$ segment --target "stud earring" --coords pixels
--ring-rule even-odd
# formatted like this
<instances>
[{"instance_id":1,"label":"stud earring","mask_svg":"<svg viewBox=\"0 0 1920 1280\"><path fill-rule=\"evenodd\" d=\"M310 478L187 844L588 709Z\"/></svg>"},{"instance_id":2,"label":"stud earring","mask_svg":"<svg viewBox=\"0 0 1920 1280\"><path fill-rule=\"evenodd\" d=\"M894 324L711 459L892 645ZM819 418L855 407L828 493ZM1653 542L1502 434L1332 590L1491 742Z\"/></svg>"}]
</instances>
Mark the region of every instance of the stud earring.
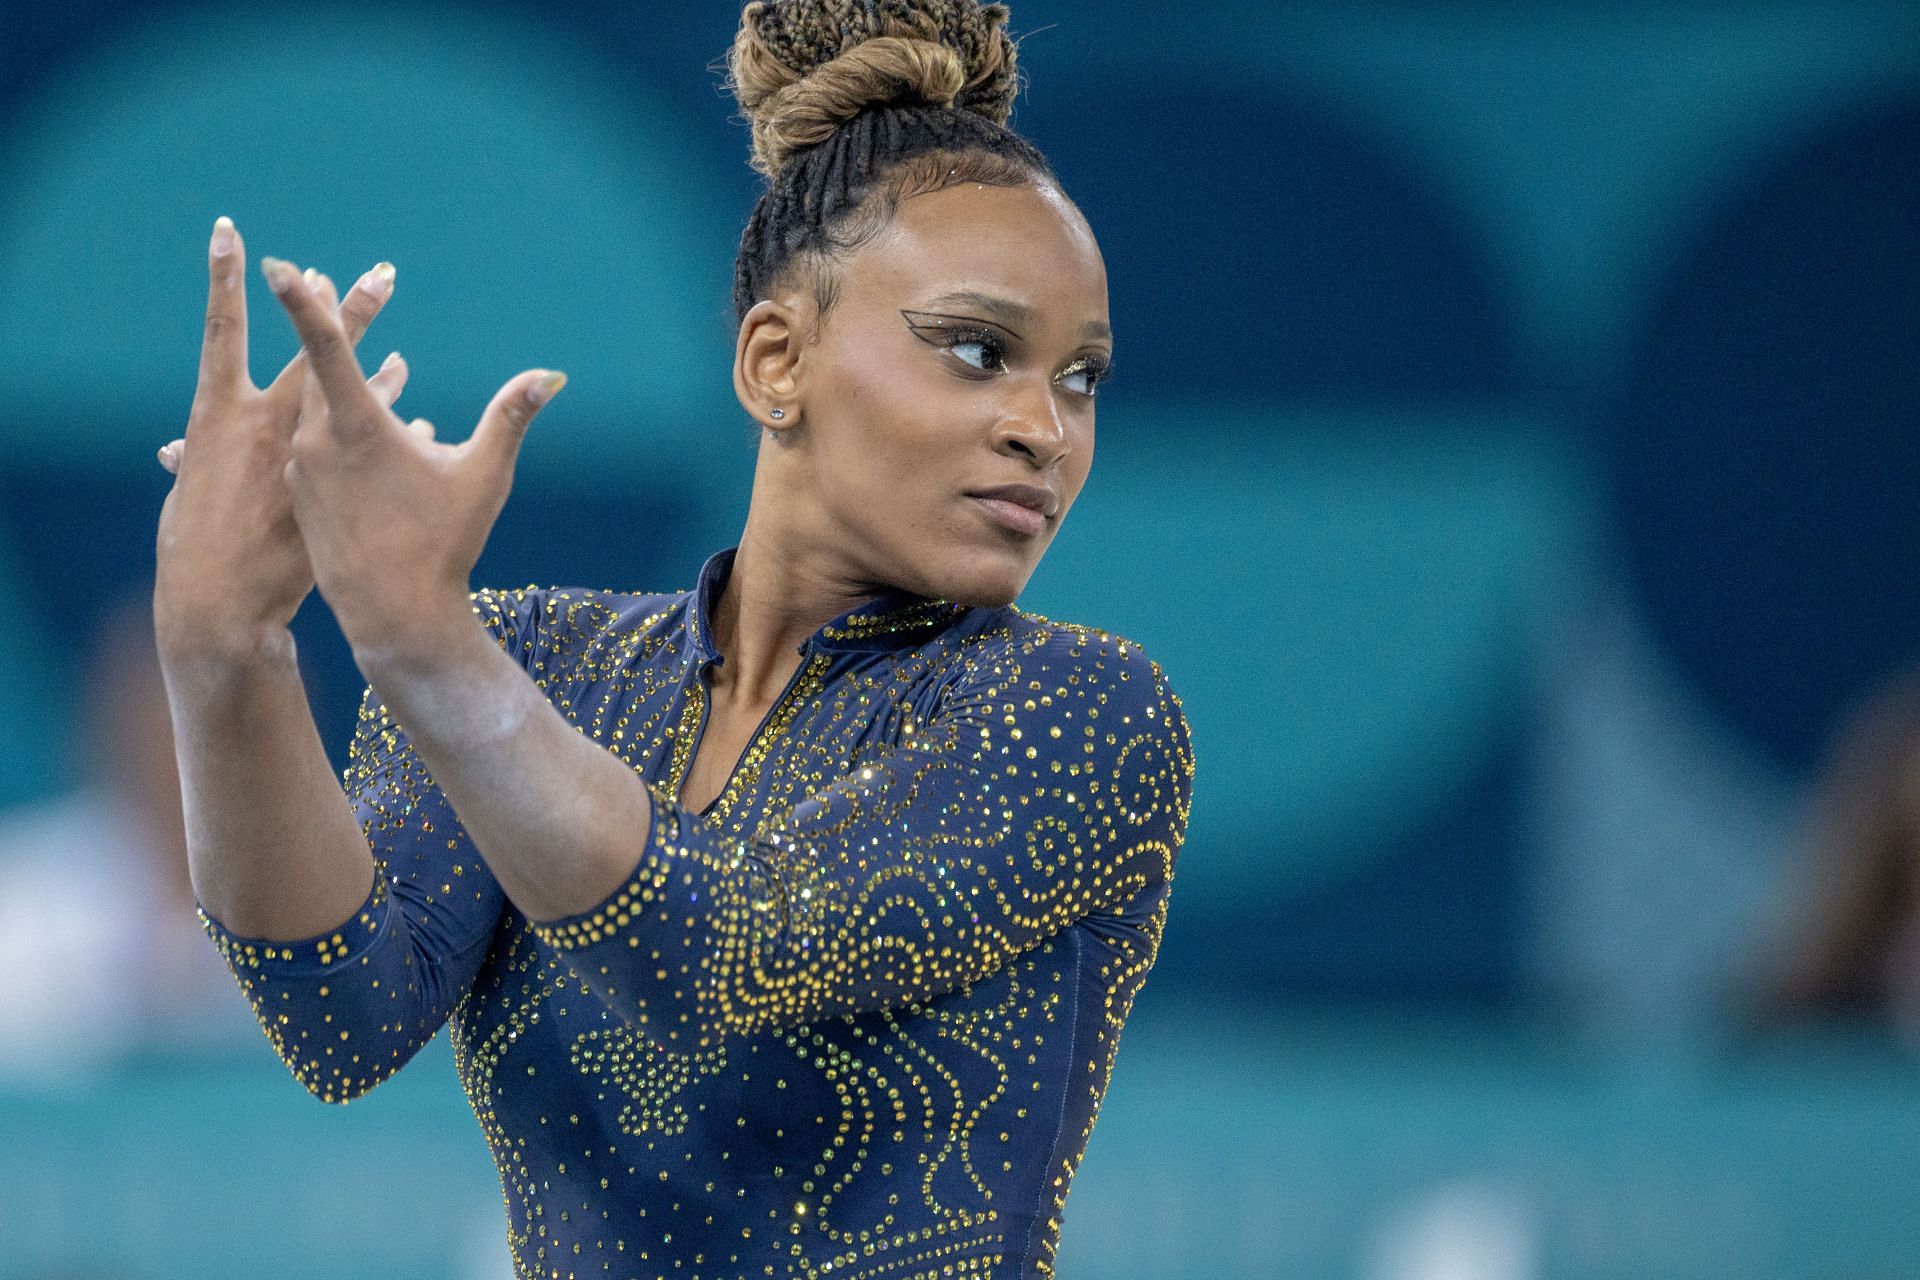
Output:
<instances>
[{"instance_id":1,"label":"stud earring","mask_svg":"<svg viewBox=\"0 0 1920 1280\"><path fill-rule=\"evenodd\" d=\"M785 418L785 410L780 408L775 408L770 411L771 418L778 420Z\"/></svg>"}]
</instances>

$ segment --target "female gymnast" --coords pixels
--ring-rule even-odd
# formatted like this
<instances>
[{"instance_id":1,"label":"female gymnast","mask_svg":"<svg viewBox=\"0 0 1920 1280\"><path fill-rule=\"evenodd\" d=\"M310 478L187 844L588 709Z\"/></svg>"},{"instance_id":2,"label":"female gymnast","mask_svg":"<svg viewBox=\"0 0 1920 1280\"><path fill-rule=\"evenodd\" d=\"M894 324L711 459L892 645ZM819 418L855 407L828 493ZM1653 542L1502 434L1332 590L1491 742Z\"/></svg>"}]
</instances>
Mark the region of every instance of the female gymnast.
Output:
<instances>
[{"instance_id":1,"label":"female gymnast","mask_svg":"<svg viewBox=\"0 0 1920 1280\"><path fill-rule=\"evenodd\" d=\"M1090 473L1097 388L1112 357L1104 266L1092 233L1037 149L1005 127L1017 81L1005 7L971 0L775 0L746 5L729 66L767 185L743 232L736 266L734 390L761 430L752 498L739 544L707 559L692 590L662 595L559 588L469 592L469 576L507 493L523 433L565 379L537 369L509 379L459 445L391 412L408 372L396 356L364 380L353 347L393 289L384 263L338 298L328 278L270 257L261 266L301 339L302 353L263 391L247 373L244 248L230 220L215 224L200 380L185 436L160 450L176 481L160 516L155 620L177 735L193 881L204 921L286 1066L319 1099L344 1103L375 1087L449 1023L458 1073L501 1174L513 1260L524 1277L1008 1277L1052 1274L1064 1203L1108 1082L1122 1026L1156 953L1190 804L1193 759L1185 717L1160 668L1129 640L1012 607ZM333 777L297 674L289 622L317 585L369 682L343 778Z\"/></svg>"}]
</instances>

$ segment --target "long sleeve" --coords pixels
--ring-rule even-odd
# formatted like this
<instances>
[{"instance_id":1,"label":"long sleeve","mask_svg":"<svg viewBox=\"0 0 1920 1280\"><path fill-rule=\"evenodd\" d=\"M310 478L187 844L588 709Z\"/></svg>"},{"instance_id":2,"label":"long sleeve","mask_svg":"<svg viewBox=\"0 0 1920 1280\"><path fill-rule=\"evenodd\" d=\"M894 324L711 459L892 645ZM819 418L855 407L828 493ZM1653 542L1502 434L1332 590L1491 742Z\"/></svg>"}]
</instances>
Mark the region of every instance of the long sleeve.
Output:
<instances>
[{"instance_id":1,"label":"long sleeve","mask_svg":"<svg viewBox=\"0 0 1920 1280\"><path fill-rule=\"evenodd\" d=\"M230 967L279 1056L304 1087L323 1101L345 1103L397 1072L437 1032L476 977L504 907L504 895L399 726L369 687L363 699L342 782L377 862L373 886L361 908L334 930L293 942L236 936L201 907L200 918ZM518 652L533 604L528 592L474 592L474 610L503 647Z\"/></svg>"},{"instance_id":2,"label":"long sleeve","mask_svg":"<svg viewBox=\"0 0 1920 1280\"><path fill-rule=\"evenodd\" d=\"M653 825L630 878L595 910L534 928L609 1006L652 1041L683 1049L713 1045L725 1037L861 1011L911 1007L984 978L1010 959L1085 916L1108 912L1134 919L1164 903L1190 809L1193 758L1186 719L1160 668L1134 644L1102 632L1051 624L975 646L933 714L745 839L733 839L653 785Z\"/></svg>"}]
</instances>

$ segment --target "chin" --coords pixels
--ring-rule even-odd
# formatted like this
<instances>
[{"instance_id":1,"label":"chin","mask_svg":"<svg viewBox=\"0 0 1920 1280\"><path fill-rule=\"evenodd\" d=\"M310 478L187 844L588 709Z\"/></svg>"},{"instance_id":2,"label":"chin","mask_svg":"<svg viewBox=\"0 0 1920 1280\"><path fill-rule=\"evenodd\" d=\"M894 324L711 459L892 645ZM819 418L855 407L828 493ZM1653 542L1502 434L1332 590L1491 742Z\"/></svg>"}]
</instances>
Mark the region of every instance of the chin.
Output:
<instances>
[{"instance_id":1,"label":"chin","mask_svg":"<svg viewBox=\"0 0 1920 1280\"><path fill-rule=\"evenodd\" d=\"M931 574L928 586L920 589L922 594L977 607L997 607L1011 604L1025 587L1035 567L1025 556L1015 555L992 556L973 551L960 563L946 566L943 571Z\"/></svg>"}]
</instances>

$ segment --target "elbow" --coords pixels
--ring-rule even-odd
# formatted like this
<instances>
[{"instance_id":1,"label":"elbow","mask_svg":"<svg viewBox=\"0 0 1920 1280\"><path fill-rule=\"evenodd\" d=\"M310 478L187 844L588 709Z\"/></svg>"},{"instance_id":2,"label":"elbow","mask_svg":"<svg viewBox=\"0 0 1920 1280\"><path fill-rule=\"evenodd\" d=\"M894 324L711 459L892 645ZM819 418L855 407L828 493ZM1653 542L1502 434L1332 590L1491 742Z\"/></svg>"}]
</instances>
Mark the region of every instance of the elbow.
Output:
<instances>
[{"instance_id":1,"label":"elbow","mask_svg":"<svg viewBox=\"0 0 1920 1280\"><path fill-rule=\"evenodd\" d=\"M343 1106L364 1096L385 1079L385 1075L371 1073L356 1076L330 1068L322 1069L294 1067L293 1072L296 1079L313 1099L330 1105Z\"/></svg>"},{"instance_id":2,"label":"elbow","mask_svg":"<svg viewBox=\"0 0 1920 1280\"><path fill-rule=\"evenodd\" d=\"M323 1103L335 1106L342 1106L364 1095L371 1087L344 1090L336 1092L307 1082L306 1087L310 1096Z\"/></svg>"},{"instance_id":3,"label":"elbow","mask_svg":"<svg viewBox=\"0 0 1920 1280\"><path fill-rule=\"evenodd\" d=\"M343 1105L364 1096L396 1070L398 1063L383 1068L364 1062L361 1054L330 1048L317 1053L299 1051L282 1036L270 1036L277 1054L291 1075L310 1096L324 1104Z\"/></svg>"}]
</instances>

